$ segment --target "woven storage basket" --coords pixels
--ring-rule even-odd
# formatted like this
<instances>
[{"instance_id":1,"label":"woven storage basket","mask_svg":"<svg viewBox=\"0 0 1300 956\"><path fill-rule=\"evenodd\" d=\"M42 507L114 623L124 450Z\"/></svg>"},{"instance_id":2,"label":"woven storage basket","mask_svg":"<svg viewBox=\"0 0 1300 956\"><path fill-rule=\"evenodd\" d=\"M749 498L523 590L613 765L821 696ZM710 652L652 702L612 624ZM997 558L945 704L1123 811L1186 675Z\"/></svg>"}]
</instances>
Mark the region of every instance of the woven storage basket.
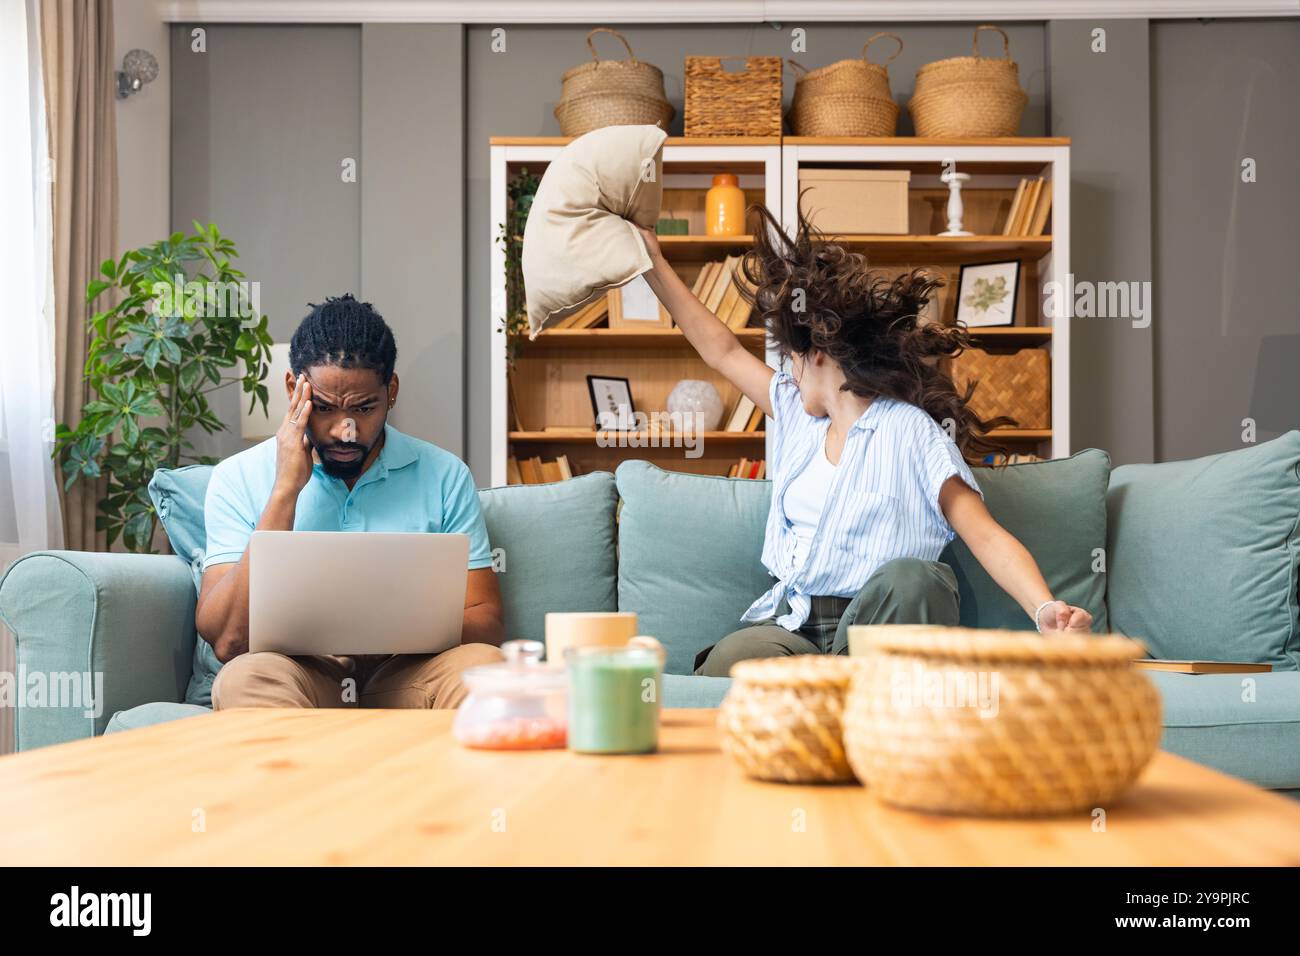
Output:
<instances>
[{"instance_id":1,"label":"woven storage basket","mask_svg":"<svg viewBox=\"0 0 1300 956\"><path fill-rule=\"evenodd\" d=\"M623 34L608 28L596 28L588 33L586 41L593 58L593 63L584 63L565 72L562 77L561 99L554 111L564 136L579 136L598 128L615 125L655 125L666 130L676 112L666 98L662 73L657 67L637 60ZM598 33L610 33L619 39L627 49L628 57L624 60L599 60L592 38Z\"/></svg>"},{"instance_id":2,"label":"woven storage basket","mask_svg":"<svg viewBox=\"0 0 1300 956\"><path fill-rule=\"evenodd\" d=\"M688 137L750 136L780 136L782 132L782 61L780 57L716 57L686 56L685 62L684 135ZM729 71L723 68L722 60L745 60L744 71Z\"/></svg>"},{"instance_id":3,"label":"woven storage basket","mask_svg":"<svg viewBox=\"0 0 1300 956\"><path fill-rule=\"evenodd\" d=\"M893 33L880 32L867 39L860 58L842 60L825 67L809 71L796 61L788 61L798 73L790 111L787 117L795 136L894 136L899 109L890 92L887 66L903 48L902 40ZM897 41L898 49L880 65L866 59L870 45L884 36Z\"/></svg>"},{"instance_id":4,"label":"woven storage basket","mask_svg":"<svg viewBox=\"0 0 1300 956\"><path fill-rule=\"evenodd\" d=\"M854 780L843 748L841 720L844 698L856 660L840 655L801 655L745 661L736 664L732 671L733 683L721 706L718 721L722 749L736 760L747 775L763 780L794 783L828 783Z\"/></svg>"},{"instance_id":5,"label":"woven storage basket","mask_svg":"<svg viewBox=\"0 0 1300 956\"><path fill-rule=\"evenodd\" d=\"M970 381L977 382L970 404L971 409L984 420L1004 415L1015 419L1017 428L1038 429L1050 427L1050 356L1046 350L1039 348L1025 348L1010 352L1002 352L971 349L964 351L951 361L950 374L960 394L964 394Z\"/></svg>"},{"instance_id":6,"label":"woven storage basket","mask_svg":"<svg viewBox=\"0 0 1300 956\"><path fill-rule=\"evenodd\" d=\"M1145 654L1142 644L1124 637L1069 635L1047 637L1024 632L917 626L874 630L863 638L868 652L854 672L844 714L844 741L849 760L858 778L883 800L896 806L931 812L1008 816L1077 812L1108 804L1132 783L1154 754L1161 732L1161 700L1152 682L1130 663Z\"/></svg>"},{"instance_id":7,"label":"woven storage basket","mask_svg":"<svg viewBox=\"0 0 1300 956\"><path fill-rule=\"evenodd\" d=\"M1019 86L1018 65L1009 57L1009 41L1005 32L996 26L981 25L976 27L973 40L974 56L949 58L921 66L916 76L913 96L908 105L917 135L923 137L1002 137L1016 135L1028 96ZM982 57L978 50L978 35L981 30L991 30L1001 34L1004 42L1003 58Z\"/></svg>"}]
</instances>

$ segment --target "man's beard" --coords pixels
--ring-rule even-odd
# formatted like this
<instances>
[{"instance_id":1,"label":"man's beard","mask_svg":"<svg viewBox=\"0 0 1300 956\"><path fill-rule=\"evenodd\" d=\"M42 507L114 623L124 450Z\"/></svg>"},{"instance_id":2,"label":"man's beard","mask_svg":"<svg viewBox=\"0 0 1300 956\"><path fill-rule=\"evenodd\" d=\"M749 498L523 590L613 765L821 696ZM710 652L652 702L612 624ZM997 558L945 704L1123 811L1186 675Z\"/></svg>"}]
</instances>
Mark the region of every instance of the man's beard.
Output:
<instances>
[{"instance_id":1,"label":"man's beard","mask_svg":"<svg viewBox=\"0 0 1300 956\"><path fill-rule=\"evenodd\" d=\"M367 459L373 447L366 447L356 443L338 443L327 447L329 451L346 451L355 450L361 453L353 459L346 461L332 459L326 455L326 450L318 445L314 446L320 459L322 468L327 475L342 480L349 480L357 477L361 474Z\"/></svg>"}]
</instances>

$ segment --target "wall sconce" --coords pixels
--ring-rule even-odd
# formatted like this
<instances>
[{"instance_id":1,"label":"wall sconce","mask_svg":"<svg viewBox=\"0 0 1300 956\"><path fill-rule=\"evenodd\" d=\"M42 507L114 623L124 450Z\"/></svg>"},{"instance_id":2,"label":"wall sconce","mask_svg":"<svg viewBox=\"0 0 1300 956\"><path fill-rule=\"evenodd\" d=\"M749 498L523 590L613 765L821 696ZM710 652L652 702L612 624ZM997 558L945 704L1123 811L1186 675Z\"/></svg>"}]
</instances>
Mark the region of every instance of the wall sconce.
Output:
<instances>
[{"instance_id":1,"label":"wall sconce","mask_svg":"<svg viewBox=\"0 0 1300 956\"><path fill-rule=\"evenodd\" d=\"M145 85L153 81L158 75L158 63L155 57L146 50L134 49L125 54L122 70L116 71L117 89L116 95L118 99L123 99L142 90Z\"/></svg>"}]
</instances>

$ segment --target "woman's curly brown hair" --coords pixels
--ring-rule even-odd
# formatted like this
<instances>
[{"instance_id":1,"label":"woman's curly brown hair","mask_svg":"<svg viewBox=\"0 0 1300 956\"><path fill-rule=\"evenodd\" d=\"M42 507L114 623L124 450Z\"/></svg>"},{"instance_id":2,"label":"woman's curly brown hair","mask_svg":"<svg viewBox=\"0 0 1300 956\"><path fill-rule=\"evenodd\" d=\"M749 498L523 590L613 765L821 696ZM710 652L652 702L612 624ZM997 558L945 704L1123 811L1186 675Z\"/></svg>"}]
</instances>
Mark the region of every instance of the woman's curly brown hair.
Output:
<instances>
[{"instance_id":1,"label":"woman's curly brown hair","mask_svg":"<svg viewBox=\"0 0 1300 956\"><path fill-rule=\"evenodd\" d=\"M943 281L918 269L891 280L869 271L865 256L826 239L800 214L797 236L790 240L766 207L755 206L749 211L758 215L754 246L739 265L750 288L745 293L756 309L775 348L784 356L820 351L837 363L847 378L842 388L864 398L887 397L917 405L941 425L950 418L955 426L951 433L965 460L979 464L988 453L1005 453L1008 449L987 437L990 429L1016 424L1007 416L983 420L968 405L976 384L971 383L962 396L949 376L932 360L955 356L972 344L965 328L918 323L918 315Z\"/></svg>"}]
</instances>

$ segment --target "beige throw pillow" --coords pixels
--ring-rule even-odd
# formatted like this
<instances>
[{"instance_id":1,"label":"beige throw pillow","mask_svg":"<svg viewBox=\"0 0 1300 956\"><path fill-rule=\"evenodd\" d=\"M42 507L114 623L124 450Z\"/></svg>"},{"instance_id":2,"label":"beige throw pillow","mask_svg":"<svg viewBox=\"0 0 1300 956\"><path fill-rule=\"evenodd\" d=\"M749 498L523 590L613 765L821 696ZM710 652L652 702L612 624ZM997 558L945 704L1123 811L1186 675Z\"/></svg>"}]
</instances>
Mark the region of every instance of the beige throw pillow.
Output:
<instances>
[{"instance_id":1,"label":"beige throw pillow","mask_svg":"<svg viewBox=\"0 0 1300 956\"><path fill-rule=\"evenodd\" d=\"M643 240L629 220L651 229L657 223L662 197L662 149L667 133L656 126L610 126L587 133L567 145L549 166L540 183L526 223L521 261L531 339L547 326L571 314L612 288L619 287L652 268Z\"/></svg>"}]
</instances>

